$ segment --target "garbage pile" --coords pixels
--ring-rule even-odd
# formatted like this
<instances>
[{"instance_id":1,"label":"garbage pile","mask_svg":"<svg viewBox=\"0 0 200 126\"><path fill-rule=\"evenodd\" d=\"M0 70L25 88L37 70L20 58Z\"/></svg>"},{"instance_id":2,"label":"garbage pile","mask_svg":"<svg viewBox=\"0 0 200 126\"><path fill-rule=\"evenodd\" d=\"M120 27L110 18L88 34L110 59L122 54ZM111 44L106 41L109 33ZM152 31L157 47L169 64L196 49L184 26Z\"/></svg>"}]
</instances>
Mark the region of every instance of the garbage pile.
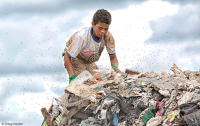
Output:
<instances>
[{"instance_id":1,"label":"garbage pile","mask_svg":"<svg viewBox=\"0 0 200 126\"><path fill-rule=\"evenodd\" d=\"M55 115L51 114L47 117L44 116L47 123L52 126L127 126L176 126L199 126L200 124L200 71L182 71L174 64L171 68L172 74L164 72L161 73L151 72L140 73L135 71L127 70L123 73L117 73L111 70L107 70L101 71L102 80L95 80L89 73L85 72L68 86L63 96L57 100L60 112L59 121L56 121ZM53 115L54 119L51 119Z\"/></svg>"}]
</instances>

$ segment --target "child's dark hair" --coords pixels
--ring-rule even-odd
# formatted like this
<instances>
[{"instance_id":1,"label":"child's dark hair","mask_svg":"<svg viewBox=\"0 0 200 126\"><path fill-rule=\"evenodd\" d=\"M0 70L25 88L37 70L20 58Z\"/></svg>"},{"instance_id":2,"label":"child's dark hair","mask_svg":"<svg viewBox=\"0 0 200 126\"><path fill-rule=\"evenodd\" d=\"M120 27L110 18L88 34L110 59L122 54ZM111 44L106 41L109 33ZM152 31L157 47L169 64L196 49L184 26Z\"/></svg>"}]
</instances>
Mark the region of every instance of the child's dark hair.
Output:
<instances>
[{"instance_id":1,"label":"child's dark hair","mask_svg":"<svg viewBox=\"0 0 200 126\"><path fill-rule=\"evenodd\" d=\"M95 25L99 22L105 23L110 25L111 23L111 15L107 10L103 9L100 9L96 11L93 17L93 21Z\"/></svg>"}]
</instances>

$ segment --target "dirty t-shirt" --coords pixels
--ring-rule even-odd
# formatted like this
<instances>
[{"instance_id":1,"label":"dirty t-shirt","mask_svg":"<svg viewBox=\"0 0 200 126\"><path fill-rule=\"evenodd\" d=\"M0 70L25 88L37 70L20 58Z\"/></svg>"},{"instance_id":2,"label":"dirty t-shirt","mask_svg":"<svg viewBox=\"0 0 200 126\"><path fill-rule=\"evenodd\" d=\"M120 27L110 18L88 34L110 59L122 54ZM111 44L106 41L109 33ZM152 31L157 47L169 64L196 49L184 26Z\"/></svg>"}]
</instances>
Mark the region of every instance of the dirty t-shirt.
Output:
<instances>
[{"instance_id":1,"label":"dirty t-shirt","mask_svg":"<svg viewBox=\"0 0 200 126\"><path fill-rule=\"evenodd\" d=\"M105 45L108 53L109 54L115 54L115 43L114 39L112 35L109 31L99 40L96 40L92 32L92 27L89 28L84 28L77 32L73 34L67 42L64 51L63 55L64 54L67 52L69 56L73 59L74 58L78 58L83 60L87 63L92 63L98 60L104 48Z\"/></svg>"}]
</instances>

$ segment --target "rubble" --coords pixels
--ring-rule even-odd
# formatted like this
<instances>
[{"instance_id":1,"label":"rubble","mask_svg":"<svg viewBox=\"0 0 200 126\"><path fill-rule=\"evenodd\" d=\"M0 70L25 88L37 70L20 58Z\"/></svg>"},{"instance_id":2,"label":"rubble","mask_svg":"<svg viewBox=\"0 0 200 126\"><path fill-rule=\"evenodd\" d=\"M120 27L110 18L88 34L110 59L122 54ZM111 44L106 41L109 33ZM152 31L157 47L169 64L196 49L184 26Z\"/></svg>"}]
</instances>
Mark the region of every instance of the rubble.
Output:
<instances>
[{"instance_id":1,"label":"rubble","mask_svg":"<svg viewBox=\"0 0 200 126\"><path fill-rule=\"evenodd\" d=\"M96 80L85 70L78 78L71 82L65 91L64 95L57 100L59 106L60 114L55 119L55 114L48 112L43 107L42 111L45 121L42 126L48 125L49 126L125 126L164 126L177 126L182 125L187 126L199 126L200 124L200 85L200 71L182 71L174 64L171 69L173 73L172 74L164 72L161 73L151 72L140 73L140 72L128 70L124 73L123 72L117 73L111 70L105 70L100 72L102 80Z\"/></svg>"}]
</instances>

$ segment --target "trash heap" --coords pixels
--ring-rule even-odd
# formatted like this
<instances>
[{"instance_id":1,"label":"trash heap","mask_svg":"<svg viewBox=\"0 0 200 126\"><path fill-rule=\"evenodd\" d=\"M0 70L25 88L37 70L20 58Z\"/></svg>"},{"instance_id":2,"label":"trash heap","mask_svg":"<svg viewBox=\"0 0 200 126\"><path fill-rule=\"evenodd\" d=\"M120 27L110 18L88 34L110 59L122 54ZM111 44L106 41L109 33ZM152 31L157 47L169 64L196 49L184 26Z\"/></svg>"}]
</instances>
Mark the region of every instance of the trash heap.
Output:
<instances>
[{"instance_id":1,"label":"trash heap","mask_svg":"<svg viewBox=\"0 0 200 126\"><path fill-rule=\"evenodd\" d=\"M50 113L48 118L44 116L47 123L52 126L127 126L176 126L200 126L200 71L182 71L174 64L171 68L172 74L164 72L161 73L151 72L140 73L135 71L127 70L123 73L117 73L111 70L107 70L101 71L102 80L97 81L87 72L83 73L74 81L72 81L65 91L64 95L59 99L57 101L60 112L59 121L55 118L55 114ZM51 119L53 115L54 119Z\"/></svg>"}]
</instances>

